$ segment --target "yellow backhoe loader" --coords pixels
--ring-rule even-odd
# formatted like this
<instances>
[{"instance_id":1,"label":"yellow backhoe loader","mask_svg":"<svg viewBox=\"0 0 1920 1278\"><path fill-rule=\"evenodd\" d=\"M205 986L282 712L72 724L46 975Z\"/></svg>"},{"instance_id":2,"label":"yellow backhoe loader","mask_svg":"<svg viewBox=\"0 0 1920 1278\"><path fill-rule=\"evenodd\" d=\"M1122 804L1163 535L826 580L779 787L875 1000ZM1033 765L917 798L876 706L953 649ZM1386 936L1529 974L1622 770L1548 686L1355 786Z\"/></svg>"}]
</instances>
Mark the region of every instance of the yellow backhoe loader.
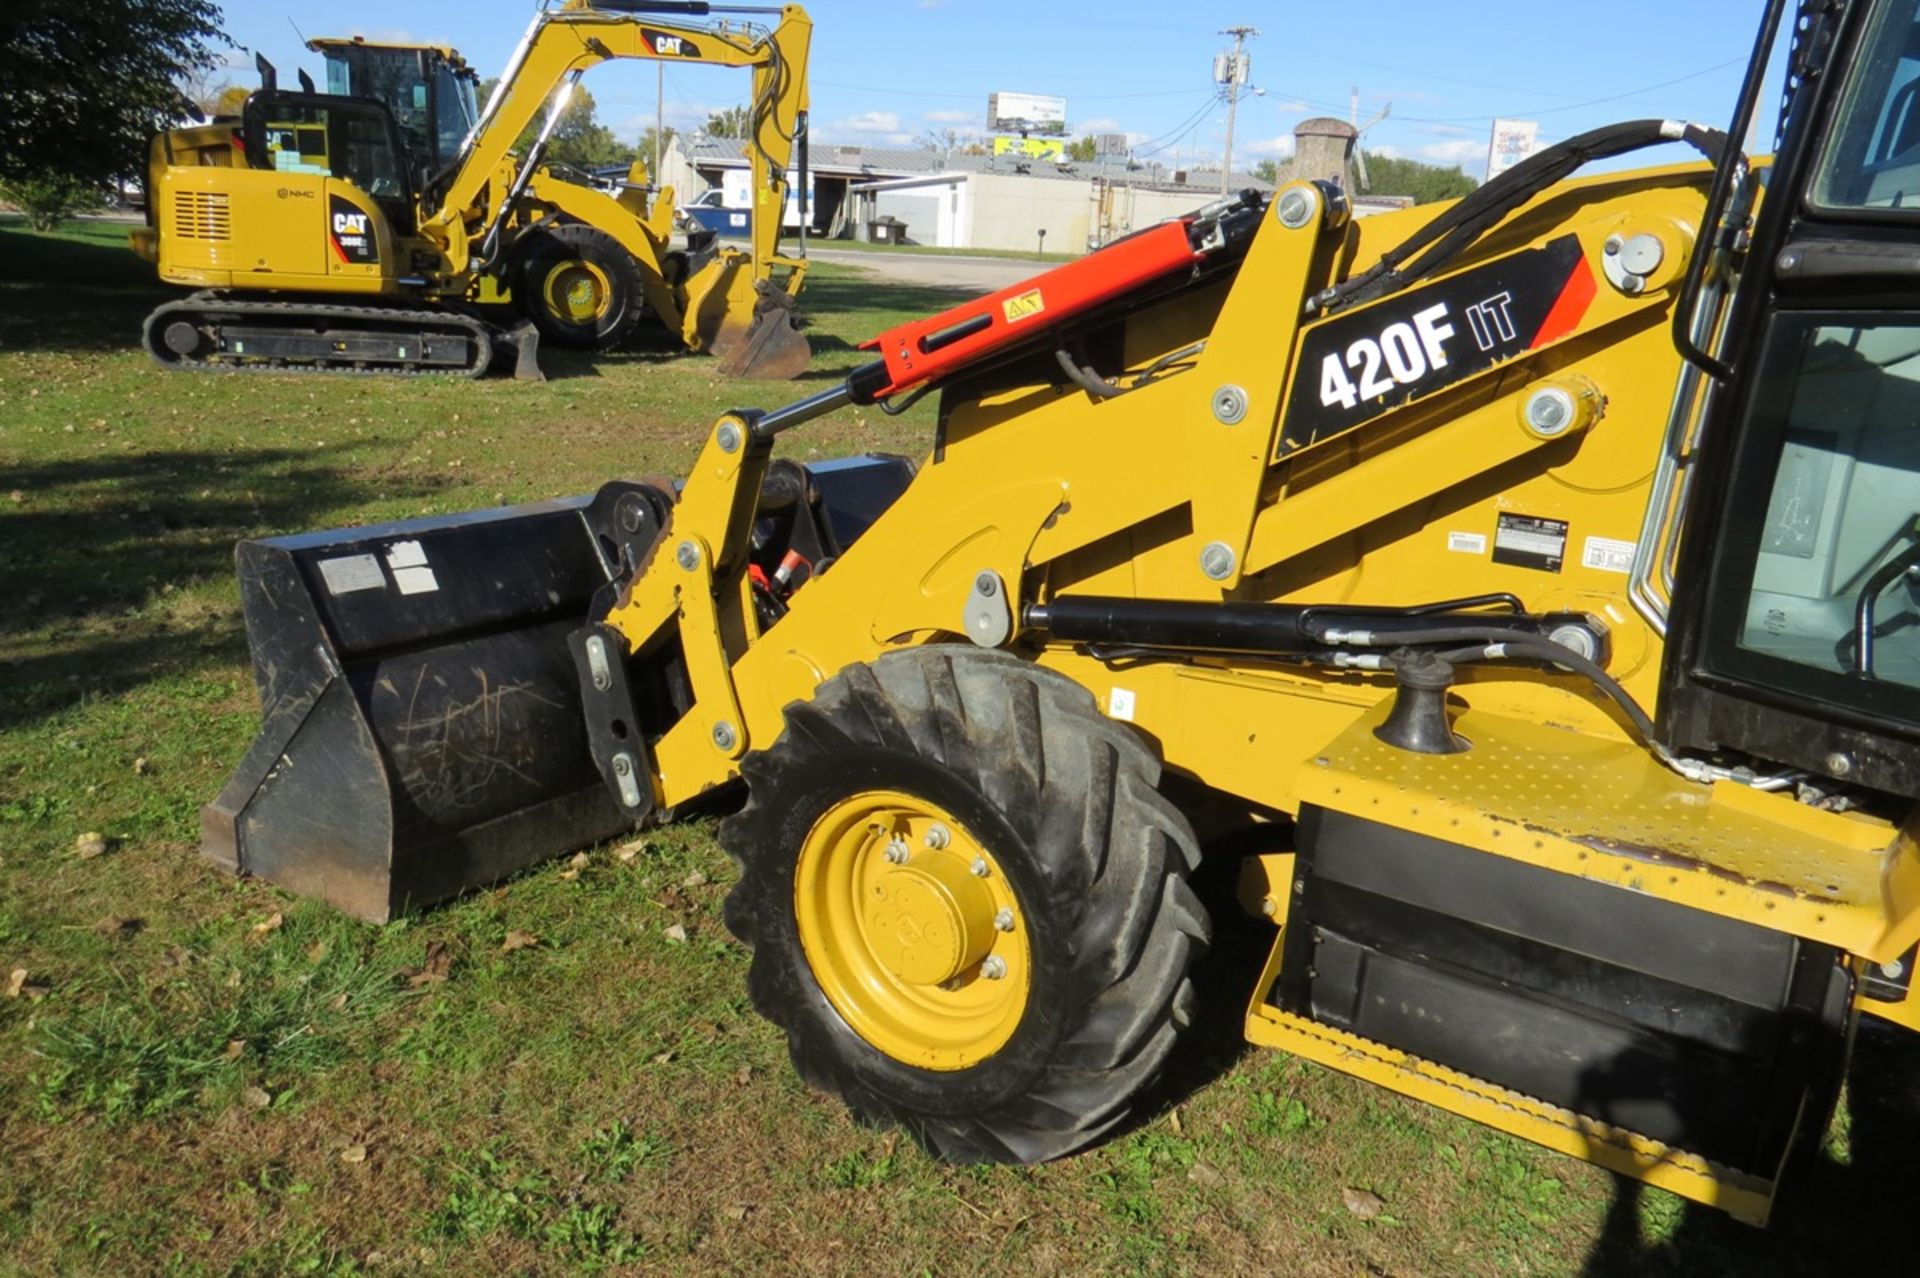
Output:
<instances>
[{"instance_id":1,"label":"yellow backhoe loader","mask_svg":"<svg viewBox=\"0 0 1920 1278\"><path fill-rule=\"evenodd\" d=\"M627 481L543 506L243 543L238 562L264 706L261 737L204 819L208 854L373 919L432 902L626 825L732 803L719 838L742 868L725 917L753 950L749 989L807 1079L868 1120L901 1124L941 1158L1030 1161L1070 1154L1119 1125L1179 1044L1196 997L1188 971L1211 926L1188 880L1207 848L1238 847L1241 903L1272 932L1245 1014L1245 1036L1761 1223L1797 1151L1819 1143L1861 1018L1920 1029L1912 976L1920 926L1920 316L1920 18L1915 0L1772 3L1728 132L1656 119L1601 128L1550 147L1457 202L1355 221L1339 188L1309 181L1237 196L953 311L886 332L847 382L785 407L721 416L683 485ZM775 455L782 436L839 407L939 394L927 455L800 465ZM1777 153L1763 164L1742 154L1778 33L1793 33ZM1574 178L1581 164L1677 142L1706 161Z\"/></svg>"},{"instance_id":2,"label":"yellow backhoe loader","mask_svg":"<svg viewBox=\"0 0 1920 1278\"><path fill-rule=\"evenodd\" d=\"M234 116L158 136L149 159L149 225L133 233L134 249L157 264L162 281L200 290L157 308L144 324L147 350L169 369L484 374L498 351L516 356L521 375L537 375L537 339L584 347L615 346L649 313L691 349L718 355L724 375L790 379L805 369L810 353L792 312L808 263L778 250L791 159L806 167L807 66L812 22L800 6L744 8L667 0L569 0L537 14L486 104L477 102L475 75L453 49L332 39L309 43L326 60L326 92L303 73L298 91L283 90L271 65L260 59L263 84ZM630 58L736 66L752 70L750 173L753 201L748 249L721 248L694 264L671 246L674 190L662 188L649 203L646 170L637 163L617 197L544 164L547 146L583 73L606 60ZM510 333L489 324L477 306L509 301L526 322Z\"/></svg>"}]
</instances>

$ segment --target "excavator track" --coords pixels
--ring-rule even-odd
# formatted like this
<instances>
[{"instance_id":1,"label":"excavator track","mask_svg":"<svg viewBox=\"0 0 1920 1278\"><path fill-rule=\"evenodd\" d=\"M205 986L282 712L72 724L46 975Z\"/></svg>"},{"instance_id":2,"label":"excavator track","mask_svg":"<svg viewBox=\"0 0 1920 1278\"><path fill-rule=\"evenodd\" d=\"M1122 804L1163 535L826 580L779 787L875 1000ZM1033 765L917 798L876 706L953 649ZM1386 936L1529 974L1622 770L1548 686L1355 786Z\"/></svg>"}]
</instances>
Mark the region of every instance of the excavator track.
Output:
<instances>
[{"instance_id":1,"label":"excavator track","mask_svg":"<svg viewBox=\"0 0 1920 1278\"><path fill-rule=\"evenodd\" d=\"M218 292L203 292L157 307L144 321L143 345L158 364L168 369L239 373L298 373L351 376L448 374L478 379L492 364L496 341L509 339L480 319L449 310L335 304L326 302L241 300Z\"/></svg>"}]
</instances>

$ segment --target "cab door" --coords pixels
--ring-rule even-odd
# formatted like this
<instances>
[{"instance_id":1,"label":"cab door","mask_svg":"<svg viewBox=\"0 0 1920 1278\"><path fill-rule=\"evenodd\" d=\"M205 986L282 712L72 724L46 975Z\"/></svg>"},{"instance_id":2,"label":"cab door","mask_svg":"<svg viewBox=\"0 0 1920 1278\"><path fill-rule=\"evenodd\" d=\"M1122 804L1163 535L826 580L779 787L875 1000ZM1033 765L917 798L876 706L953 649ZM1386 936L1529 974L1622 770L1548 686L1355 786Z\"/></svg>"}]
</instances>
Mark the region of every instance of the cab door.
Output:
<instances>
[{"instance_id":1,"label":"cab door","mask_svg":"<svg viewBox=\"0 0 1920 1278\"><path fill-rule=\"evenodd\" d=\"M1732 750L1802 770L1817 786L1840 792L1853 786L1920 798L1920 0L1853 5L1822 66L1803 76L1742 276L1728 343L1735 370L1703 431L1697 496L1683 542L1669 657L1663 680L1662 723L1672 745L1695 750Z\"/></svg>"}]
</instances>

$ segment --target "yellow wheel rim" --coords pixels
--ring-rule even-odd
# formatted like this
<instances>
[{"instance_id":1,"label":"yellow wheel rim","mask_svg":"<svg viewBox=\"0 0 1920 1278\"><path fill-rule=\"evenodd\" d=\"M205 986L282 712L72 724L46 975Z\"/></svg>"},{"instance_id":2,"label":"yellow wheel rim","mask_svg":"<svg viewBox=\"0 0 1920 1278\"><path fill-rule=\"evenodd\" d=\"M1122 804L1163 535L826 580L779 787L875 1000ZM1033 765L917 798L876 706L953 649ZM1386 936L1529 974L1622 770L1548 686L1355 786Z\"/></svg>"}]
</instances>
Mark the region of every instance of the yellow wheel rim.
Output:
<instances>
[{"instance_id":1,"label":"yellow wheel rim","mask_svg":"<svg viewBox=\"0 0 1920 1278\"><path fill-rule=\"evenodd\" d=\"M1020 1023L1028 1000L1031 966L1026 920L1001 866L972 833L935 804L895 791L865 791L841 800L820 817L803 841L795 872L795 904L799 938L814 977L839 1015L867 1043L896 1060L927 1070L959 1070L979 1064L1006 1045Z\"/></svg>"},{"instance_id":2,"label":"yellow wheel rim","mask_svg":"<svg viewBox=\"0 0 1920 1278\"><path fill-rule=\"evenodd\" d=\"M604 317L611 307L613 290L609 276L594 263L581 259L572 259L558 264L547 273L543 285L543 297L548 310L558 318L572 322L584 323L596 321Z\"/></svg>"}]
</instances>

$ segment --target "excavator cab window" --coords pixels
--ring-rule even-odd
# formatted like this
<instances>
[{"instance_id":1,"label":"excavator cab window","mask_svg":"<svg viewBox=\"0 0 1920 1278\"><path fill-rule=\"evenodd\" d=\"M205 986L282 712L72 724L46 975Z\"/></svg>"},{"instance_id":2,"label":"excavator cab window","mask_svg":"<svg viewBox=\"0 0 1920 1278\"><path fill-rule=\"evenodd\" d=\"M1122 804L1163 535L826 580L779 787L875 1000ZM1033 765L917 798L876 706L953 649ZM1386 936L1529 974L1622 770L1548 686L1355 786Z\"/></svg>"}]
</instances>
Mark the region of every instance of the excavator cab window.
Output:
<instances>
[{"instance_id":1,"label":"excavator cab window","mask_svg":"<svg viewBox=\"0 0 1920 1278\"><path fill-rule=\"evenodd\" d=\"M441 50L353 43L324 47L328 92L333 95L358 97L380 103L390 112L405 147L413 180L418 186L452 162L477 118L476 80L472 72L450 60Z\"/></svg>"},{"instance_id":2,"label":"excavator cab window","mask_svg":"<svg viewBox=\"0 0 1920 1278\"><path fill-rule=\"evenodd\" d=\"M246 149L255 166L287 172L326 174L352 183L380 203L396 227L411 228L411 188L392 118L379 104L319 95L274 92L253 94L242 117Z\"/></svg>"}]
</instances>

